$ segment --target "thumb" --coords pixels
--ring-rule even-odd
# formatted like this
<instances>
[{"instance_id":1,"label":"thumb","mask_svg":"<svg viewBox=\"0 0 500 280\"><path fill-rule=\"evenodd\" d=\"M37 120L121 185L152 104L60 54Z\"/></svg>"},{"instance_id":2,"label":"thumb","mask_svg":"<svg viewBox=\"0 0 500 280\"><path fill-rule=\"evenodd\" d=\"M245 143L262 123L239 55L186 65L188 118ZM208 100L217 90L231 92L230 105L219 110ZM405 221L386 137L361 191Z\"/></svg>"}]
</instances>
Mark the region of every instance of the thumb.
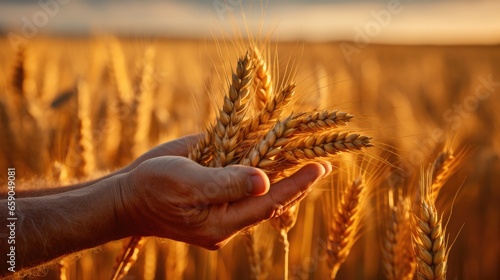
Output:
<instances>
[{"instance_id":1,"label":"thumb","mask_svg":"<svg viewBox=\"0 0 500 280\"><path fill-rule=\"evenodd\" d=\"M206 168L205 170L208 174L208 179L212 182L205 182L208 183L215 183L216 192L212 192L212 194L208 200L212 203L224 203L239 200L251 196L255 196L262 195L268 192L270 185L268 177L262 170L256 168L245 166L236 165L232 166L228 166L223 168Z\"/></svg>"}]
</instances>

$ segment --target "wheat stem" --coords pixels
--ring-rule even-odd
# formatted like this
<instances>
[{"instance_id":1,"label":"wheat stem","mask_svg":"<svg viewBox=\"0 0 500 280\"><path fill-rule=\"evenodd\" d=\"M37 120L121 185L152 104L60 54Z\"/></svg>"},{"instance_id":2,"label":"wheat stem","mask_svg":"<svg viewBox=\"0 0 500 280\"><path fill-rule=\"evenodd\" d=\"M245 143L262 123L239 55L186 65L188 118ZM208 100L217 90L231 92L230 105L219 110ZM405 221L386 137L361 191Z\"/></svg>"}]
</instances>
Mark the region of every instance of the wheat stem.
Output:
<instances>
[{"instance_id":1,"label":"wheat stem","mask_svg":"<svg viewBox=\"0 0 500 280\"><path fill-rule=\"evenodd\" d=\"M118 259L113 270L112 276L111 280L118 280L122 279L127 274L131 267L135 262L137 260L139 251L141 250L144 244L146 239L138 236L133 236L135 237L131 237L124 247L123 252Z\"/></svg>"}]
</instances>

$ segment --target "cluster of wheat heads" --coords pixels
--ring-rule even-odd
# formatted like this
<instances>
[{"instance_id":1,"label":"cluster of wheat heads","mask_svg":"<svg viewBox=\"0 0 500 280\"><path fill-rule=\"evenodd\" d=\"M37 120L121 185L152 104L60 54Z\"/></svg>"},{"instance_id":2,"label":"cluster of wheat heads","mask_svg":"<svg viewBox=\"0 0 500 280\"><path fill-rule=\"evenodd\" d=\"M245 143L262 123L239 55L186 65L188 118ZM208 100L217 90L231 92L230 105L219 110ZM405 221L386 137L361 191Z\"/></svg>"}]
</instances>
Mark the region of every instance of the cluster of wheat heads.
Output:
<instances>
[{"instance_id":1,"label":"cluster of wheat heads","mask_svg":"<svg viewBox=\"0 0 500 280\"><path fill-rule=\"evenodd\" d=\"M276 81L272 78L267 64L257 48L254 47L237 60L236 68L231 77L230 84L215 122L210 125L200 140L190 151L189 158L205 166L212 167L221 167L237 164L258 167L266 173L272 182L278 181L305 164L320 158L329 158L341 152L356 152L368 147L372 146L370 137L338 129L346 125L354 116L337 110L327 110L282 114L292 101L296 87L293 82L279 87L275 86ZM271 223L279 232L285 253L283 275L287 280L288 244L287 233L294 225L297 215L297 206L291 208L280 216L272 219ZM132 237L115 269L114 279L119 279L124 276L136 257L141 237ZM261 278L266 272L254 267L261 265L251 258L252 272L257 272L254 278ZM259 255L259 248L247 248L251 255ZM250 230L246 238L252 239L254 233ZM256 244L250 240L245 244ZM256 108L250 108L250 104L254 104Z\"/></svg>"}]
</instances>

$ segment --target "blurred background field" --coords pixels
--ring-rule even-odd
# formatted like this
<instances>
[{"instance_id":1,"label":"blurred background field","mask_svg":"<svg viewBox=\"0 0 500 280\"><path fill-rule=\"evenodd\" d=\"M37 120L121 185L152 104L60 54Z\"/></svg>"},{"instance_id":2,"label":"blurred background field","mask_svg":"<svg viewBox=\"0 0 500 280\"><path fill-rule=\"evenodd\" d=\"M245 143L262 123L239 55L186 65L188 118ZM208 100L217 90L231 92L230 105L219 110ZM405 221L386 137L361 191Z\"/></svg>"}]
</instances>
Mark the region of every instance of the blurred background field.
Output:
<instances>
[{"instance_id":1,"label":"blurred background field","mask_svg":"<svg viewBox=\"0 0 500 280\"><path fill-rule=\"evenodd\" d=\"M324 40L287 36L287 41L272 41L268 44L273 64L281 70L277 76L283 78L288 62L296 67L297 95L293 110L340 109L356 116L356 122L348 127L374 137L376 148L369 151L383 165L389 166L375 187L363 229L346 262L339 271L337 279L384 279L380 242L383 217L379 214L381 197L390 188L412 189L416 187L421 166L427 166L445 146L457 151L468 149L470 154L444 186L437 200L438 210L444 214L451 246L447 279L498 279L500 275L500 205L500 130L500 111L496 108L500 102L500 58L499 31L485 14L486 35L470 36L476 31L458 29L453 38L440 45L430 37L404 41L377 36L368 43L356 41L355 33L344 33L343 43L326 36ZM200 132L215 118L217 107L226 91L230 71L248 44L240 41L234 46L232 39L216 39L204 31L197 36L160 36L156 34L116 36L64 32L64 37L56 27L48 34L42 31L16 49L6 30L0 41L0 170L15 165L19 180L26 182L21 188L40 188L53 187L98 177L122 166L157 144L189 134ZM137 261L125 279L251 279L247 254L241 236L216 253L170 241L149 238ZM324 244L327 234L324 195L331 190L333 177L319 185L301 205L297 224L290 232L290 279L326 279L329 275ZM107 279L123 244L118 240L46 271L39 279L59 279L64 274L70 279ZM276 250L269 279L280 279L280 252ZM371 10L379 11L387 3L375 2L374 6L354 9L368 17ZM16 10L19 16L38 11L35 4ZM268 247L276 246L275 235L261 241ZM132 96L130 103L123 103L124 92ZM363 27L371 18L353 25ZM2 9L7 18L19 19ZM398 29L398 22L392 22L388 27ZM479 7L495 5L480 1ZM93 6L88 2L75 1L81 5ZM12 27L19 35L22 27ZM446 0L435 5L448 5ZM217 24L226 28L228 22ZM276 5L266 13L271 14Z\"/></svg>"}]
</instances>

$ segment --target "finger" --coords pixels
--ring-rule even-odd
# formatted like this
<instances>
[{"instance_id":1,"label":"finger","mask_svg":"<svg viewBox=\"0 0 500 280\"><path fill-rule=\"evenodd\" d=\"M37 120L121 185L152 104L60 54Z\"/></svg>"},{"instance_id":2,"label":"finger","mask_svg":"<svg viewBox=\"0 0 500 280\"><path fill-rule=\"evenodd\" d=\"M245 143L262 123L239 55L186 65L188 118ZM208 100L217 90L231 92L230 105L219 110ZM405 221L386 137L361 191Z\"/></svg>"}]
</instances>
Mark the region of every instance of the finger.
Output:
<instances>
[{"instance_id":1,"label":"finger","mask_svg":"<svg viewBox=\"0 0 500 280\"><path fill-rule=\"evenodd\" d=\"M165 156L178 156L187 157L190 148L194 147L196 144L203 136L202 134L198 134L194 135L185 136L169 142L161 144L157 146L145 154L150 158L152 157Z\"/></svg>"},{"instance_id":2,"label":"finger","mask_svg":"<svg viewBox=\"0 0 500 280\"><path fill-rule=\"evenodd\" d=\"M200 179L199 191L206 194L206 200L212 204L232 202L246 198L250 196L258 196L267 193L270 187L269 179L265 173L261 170L256 168L245 166L234 165L222 168L209 168L201 167L197 175L199 181Z\"/></svg>"},{"instance_id":3,"label":"finger","mask_svg":"<svg viewBox=\"0 0 500 280\"><path fill-rule=\"evenodd\" d=\"M248 198L244 200L233 203L228 207L226 213L223 218L223 225L235 230L239 230L258 223L280 214L284 209L284 207L304 197L310 191L313 184L327 173L323 165L316 163L312 163L303 167L293 175L278 182L272 185L268 193L259 197Z\"/></svg>"},{"instance_id":4,"label":"finger","mask_svg":"<svg viewBox=\"0 0 500 280\"><path fill-rule=\"evenodd\" d=\"M191 166L187 165L181 168L177 168L177 176L184 177L179 179L191 186L191 190L196 197L202 198L205 204L216 204L232 202L246 198L250 196L257 196L262 195L268 192L270 184L267 176L262 170L253 167L238 165L234 165L225 167L215 168L204 167L191 161Z\"/></svg>"},{"instance_id":5,"label":"finger","mask_svg":"<svg viewBox=\"0 0 500 280\"><path fill-rule=\"evenodd\" d=\"M166 147L165 151L167 155L188 157L189 151L189 150L196 146L196 144L205 136L202 134L195 134L191 135L188 135L170 142L168 144Z\"/></svg>"}]
</instances>

